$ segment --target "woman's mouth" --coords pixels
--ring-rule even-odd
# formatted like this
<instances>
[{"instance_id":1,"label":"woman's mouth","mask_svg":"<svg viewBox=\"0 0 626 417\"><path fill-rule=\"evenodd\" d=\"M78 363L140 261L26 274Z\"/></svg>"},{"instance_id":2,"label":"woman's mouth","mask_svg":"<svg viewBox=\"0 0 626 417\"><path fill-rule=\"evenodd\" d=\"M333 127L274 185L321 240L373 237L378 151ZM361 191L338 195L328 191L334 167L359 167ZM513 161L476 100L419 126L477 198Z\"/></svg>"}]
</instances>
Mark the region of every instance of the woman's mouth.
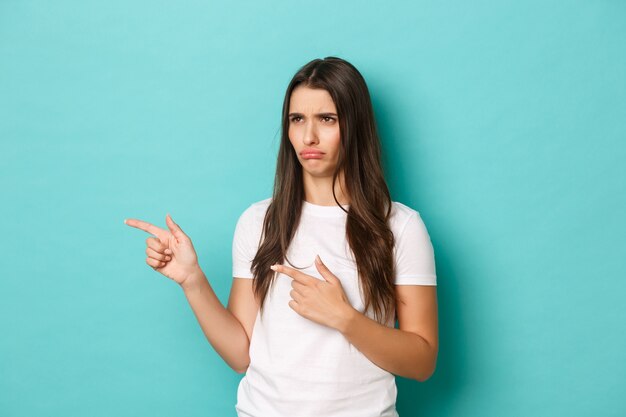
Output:
<instances>
[{"instance_id":1,"label":"woman's mouth","mask_svg":"<svg viewBox=\"0 0 626 417\"><path fill-rule=\"evenodd\" d=\"M300 156L304 159L321 159L324 153L320 151L312 149L306 149L300 152Z\"/></svg>"}]
</instances>

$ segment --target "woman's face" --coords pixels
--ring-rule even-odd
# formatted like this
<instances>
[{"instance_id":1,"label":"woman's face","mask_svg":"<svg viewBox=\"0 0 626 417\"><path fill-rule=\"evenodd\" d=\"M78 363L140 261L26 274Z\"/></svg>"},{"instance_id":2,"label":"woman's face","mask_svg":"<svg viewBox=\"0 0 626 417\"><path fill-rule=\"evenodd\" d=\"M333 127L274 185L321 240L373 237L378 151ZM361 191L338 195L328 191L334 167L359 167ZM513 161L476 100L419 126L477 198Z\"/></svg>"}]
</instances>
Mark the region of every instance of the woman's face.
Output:
<instances>
[{"instance_id":1,"label":"woman's face","mask_svg":"<svg viewBox=\"0 0 626 417\"><path fill-rule=\"evenodd\" d=\"M338 160L340 144L340 130L336 107L328 91L321 89L314 89L300 85L293 90L290 98L289 111L289 125L288 136L305 173L317 177L332 176L334 170Z\"/></svg>"}]
</instances>

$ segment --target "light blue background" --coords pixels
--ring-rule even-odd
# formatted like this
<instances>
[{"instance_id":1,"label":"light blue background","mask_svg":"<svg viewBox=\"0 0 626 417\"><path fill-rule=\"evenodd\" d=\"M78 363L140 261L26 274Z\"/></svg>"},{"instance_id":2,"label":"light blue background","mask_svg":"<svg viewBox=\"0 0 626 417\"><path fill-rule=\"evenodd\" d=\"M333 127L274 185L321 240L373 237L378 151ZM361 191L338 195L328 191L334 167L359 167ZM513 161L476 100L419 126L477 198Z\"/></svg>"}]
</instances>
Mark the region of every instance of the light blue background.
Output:
<instances>
[{"instance_id":1,"label":"light blue background","mask_svg":"<svg viewBox=\"0 0 626 417\"><path fill-rule=\"evenodd\" d=\"M464 1L316 2L14 1L0 1L0 228L0 416L233 416L239 376L227 366L206 341L180 288L145 264L145 233L124 225L124 218L137 217L164 227L167 211L193 239L203 268L220 299L226 304L231 282L231 241L237 217L250 203L271 196L283 93L294 71L311 59L335 54L354 63L368 81L379 121L392 197L421 212L436 252L440 319L440 353L436 374L424 383L398 378L400 416L617 416L626 414L625 308L626 200L626 3L619 1Z\"/></svg>"}]
</instances>

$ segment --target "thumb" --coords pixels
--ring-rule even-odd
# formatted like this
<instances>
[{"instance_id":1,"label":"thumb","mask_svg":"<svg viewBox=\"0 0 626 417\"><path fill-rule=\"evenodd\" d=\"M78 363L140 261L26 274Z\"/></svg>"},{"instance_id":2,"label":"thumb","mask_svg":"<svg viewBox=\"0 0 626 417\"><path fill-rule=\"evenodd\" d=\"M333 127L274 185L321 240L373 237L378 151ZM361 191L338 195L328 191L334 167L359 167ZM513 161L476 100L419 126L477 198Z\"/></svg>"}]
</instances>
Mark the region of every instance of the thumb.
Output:
<instances>
[{"instance_id":1,"label":"thumb","mask_svg":"<svg viewBox=\"0 0 626 417\"><path fill-rule=\"evenodd\" d=\"M178 241L187 239L186 235L178 225L176 224L168 213L166 216L166 223L171 232Z\"/></svg>"},{"instance_id":2,"label":"thumb","mask_svg":"<svg viewBox=\"0 0 626 417\"><path fill-rule=\"evenodd\" d=\"M334 276L334 275L321 260L321 259L318 254L316 256L315 263L316 267L324 279L329 282L332 283L339 281L338 278Z\"/></svg>"}]
</instances>

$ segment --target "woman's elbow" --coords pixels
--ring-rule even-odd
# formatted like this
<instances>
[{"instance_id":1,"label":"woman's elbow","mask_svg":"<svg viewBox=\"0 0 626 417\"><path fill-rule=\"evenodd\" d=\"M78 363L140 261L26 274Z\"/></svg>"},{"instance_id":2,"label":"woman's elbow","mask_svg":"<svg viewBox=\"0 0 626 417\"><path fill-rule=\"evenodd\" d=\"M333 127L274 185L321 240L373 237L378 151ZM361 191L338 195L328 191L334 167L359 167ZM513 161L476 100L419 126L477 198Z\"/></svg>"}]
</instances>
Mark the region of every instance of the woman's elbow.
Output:
<instances>
[{"instance_id":1,"label":"woman's elbow","mask_svg":"<svg viewBox=\"0 0 626 417\"><path fill-rule=\"evenodd\" d=\"M420 382L424 382L430 378L434 373L436 369L437 361L437 350L434 350L430 360L426 361L420 365L418 375L414 378Z\"/></svg>"},{"instance_id":2,"label":"woman's elbow","mask_svg":"<svg viewBox=\"0 0 626 417\"><path fill-rule=\"evenodd\" d=\"M238 374L245 374L247 370L247 366L246 368L241 368L237 369L233 368L234 371Z\"/></svg>"}]
</instances>

